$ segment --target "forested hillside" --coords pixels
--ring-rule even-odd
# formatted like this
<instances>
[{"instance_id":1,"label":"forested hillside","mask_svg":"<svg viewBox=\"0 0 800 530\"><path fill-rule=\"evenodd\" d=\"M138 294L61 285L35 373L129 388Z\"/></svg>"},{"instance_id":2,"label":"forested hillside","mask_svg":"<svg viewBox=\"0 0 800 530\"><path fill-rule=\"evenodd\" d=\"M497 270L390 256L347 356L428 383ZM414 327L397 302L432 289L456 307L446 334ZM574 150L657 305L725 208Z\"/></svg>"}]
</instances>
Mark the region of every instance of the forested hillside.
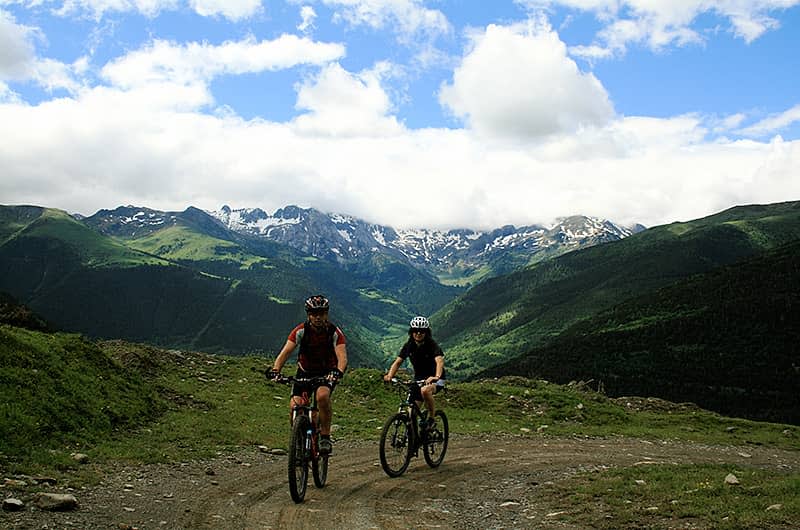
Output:
<instances>
[{"instance_id":1,"label":"forested hillside","mask_svg":"<svg viewBox=\"0 0 800 530\"><path fill-rule=\"evenodd\" d=\"M630 299L696 274L707 272L800 239L800 203L790 202L771 205L737 207L703 219L655 227L621 240L573 252L499 278L482 283L438 312L433 319L437 335L445 347L454 375L471 375L496 364L514 360L535 348L544 346L572 325Z\"/></svg>"},{"instance_id":2,"label":"forested hillside","mask_svg":"<svg viewBox=\"0 0 800 530\"><path fill-rule=\"evenodd\" d=\"M171 245L216 257L194 263L179 260L167 251L163 258L142 244L142 249L132 248L113 238L99 234L61 211L32 207L2 207L0 211L0 234L5 238L0 243L0 288L41 315L57 329L79 332L98 338L121 338L170 347L192 348L205 351L233 353L278 351L291 327L304 318L302 307L302 297L319 288L312 279L284 261L244 253L239 245L196 234L190 230L174 229ZM372 342L355 328L352 334L354 362L372 365L379 356Z\"/></svg>"},{"instance_id":3,"label":"forested hillside","mask_svg":"<svg viewBox=\"0 0 800 530\"><path fill-rule=\"evenodd\" d=\"M273 356L283 344L290 329L305 318L301 303L310 294L323 292L333 300L331 318L346 330L351 366L376 366L385 364L384 339L404 334L404 325L414 314L431 312L453 298L461 289L441 285L432 276L388 256L377 254L362 262L342 265L303 254L293 248L267 240L230 231L210 215L194 208L172 214L137 208L119 208L114 215L105 211L80 221L58 210L24 206L0 208L0 292L7 292L43 316L58 329L84 333L95 338L121 338L163 346L232 354L259 352Z\"/></svg>"},{"instance_id":4,"label":"forested hillside","mask_svg":"<svg viewBox=\"0 0 800 530\"><path fill-rule=\"evenodd\" d=\"M524 355L483 372L480 376L516 374L562 382L574 380L593 381L611 395L649 395L676 401L690 401L722 413L772 421L800 423L800 311L800 241L795 241L745 261L694 276L627 301L571 326L545 347L534 349Z\"/></svg>"}]
</instances>

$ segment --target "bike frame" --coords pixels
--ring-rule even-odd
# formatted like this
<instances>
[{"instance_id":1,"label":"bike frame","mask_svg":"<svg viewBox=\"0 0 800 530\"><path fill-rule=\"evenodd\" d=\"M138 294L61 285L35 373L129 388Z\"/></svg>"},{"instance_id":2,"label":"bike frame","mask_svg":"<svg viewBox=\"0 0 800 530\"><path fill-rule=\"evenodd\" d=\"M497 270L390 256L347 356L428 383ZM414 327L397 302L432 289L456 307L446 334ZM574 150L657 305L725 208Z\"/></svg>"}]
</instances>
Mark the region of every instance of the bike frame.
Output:
<instances>
[{"instance_id":1,"label":"bike frame","mask_svg":"<svg viewBox=\"0 0 800 530\"><path fill-rule=\"evenodd\" d=\"M398 412L408 414L412 425L412 447L416 457L422 442L419 430L419 420L422 415L422 411L413 396L412 385L415 385L421 388L425 383L425 380L413 381L400 381L393 377L392 383L406 387L406 396L398 407Z\"/></svg>"},{"instance_id":2,"label":"bike frame","mask_svg":"<svg viewBox=\"0 0 800 530\"><path fill-rule=\"evenodd\" d=\"M319 458L318 443L318 434L319 430L318 419L318 408L316 404L316 388L310 398L307 392L303 392L301 396L293 396L293 398L300 398L301 403L295 403L292 408L291 424L293 425L295 420L298 415L303 415L307 417L309 421L309 428L307 434L305 450L311 459L315 460Z\"/></svg>"},{"instance_id":3,"label":"bike frame","mask_svg":"<svg viewBox=\"0 0 800 530\"><path fill-rule=\"evenodd\" d=\"M324 487L327 478L328 462L328 456L319 454L319 418L316 394L318 387L328 382L324 377L304 378L290 377L277 378L276 382L287 384L297 383L311 385L312 391L303 391L301 395L292 397L293 401L291 412L292 435L290 439L289 470L289 487L293 500L298 503L302 502L305 496L309 465L313 474L315 485L319 488ZM298 418L306 418L306 424L305 431L297 430ZM300 445L295 445L295 441L302 441ZM296 437L303 432L299 440ZM301 470L298 477L298 465Z\"/></svg>"},{"instance_id":4,"label":"bike frame","mask_svg":"<svg viewBox=\"0 0 800 530\"><path fill-rule=\"evenodd\" d=\"M291 396L295 403L292 408L291 423L293 426L296 416L303 415L307 417L309 421L309 427L308 438L311 442L309 447L305 448L312 460L317 460L319 457L318 445L319 423L319 419L316 395L317 387L325 383L326 379L321 377L307 378L297 378L293 376L283 377L279 382L286 384L292 384L297 383L314 385L314 387L310 397L309 392L305 391L299 396ZM300 403L296 402L299 397Z\"/></svg>"},{"instance_id":5,"label":"bike frame","mask_svg":"<svg viewBox=\"0 0 800 530\"><path fill-rule=\"evenodd\" d=\"M416 385L420 388L425 384L425 380L417 381L409 381L403 382L395 379L393 382L407 386L405 401L400 402L400 406L397 407L397 412L405 412L411 419L411 430L413 438L413 444L415 456L419 455L419 448L422 443L422 439L419 430L419 420L422 415L422 411L413 396L412 385Z\"/></svg>"},{"instance_id":6,"label":"bike frame","mask_svg":"<svg viewBox=\"0 0 800 530\"><path fill-rule=\"evenodd\" d=\"M415 399L415 388L424 385L426 381L402 381L392 378L391 382L399 393L405 395L398 408L386 421L382 429L379 450L381 465L386 474L393 478L398 477L404 473L413 457L418 457L420 448L423 449L425 461L430 467L435 468L441 464L447 449L449 428L447 418L444 412L440 410L436 411L434 428L429 429L427 425L419 426L420 421L427 416Z\"/></svg>"}]
</instances>

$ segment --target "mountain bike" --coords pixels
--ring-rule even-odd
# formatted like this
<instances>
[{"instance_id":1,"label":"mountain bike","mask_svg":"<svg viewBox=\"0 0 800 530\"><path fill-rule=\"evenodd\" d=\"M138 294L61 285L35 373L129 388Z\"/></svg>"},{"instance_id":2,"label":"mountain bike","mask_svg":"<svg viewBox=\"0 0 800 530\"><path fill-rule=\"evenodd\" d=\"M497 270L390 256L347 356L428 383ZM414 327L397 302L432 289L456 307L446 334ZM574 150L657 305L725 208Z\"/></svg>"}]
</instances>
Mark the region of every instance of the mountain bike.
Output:
<instances>
[{"instance_id":1,"label":"mountain bike","mask_svg":"<svg viewBox=\"0 0 800 530\"><path fill-rule=\"evenodd\" d=\"M393 377L391 383L404 398L399 407L397 412L388 418L383 427L380 442L380 459L383 470L390 477L398 477L404 473L408 467L412 456L417 457L421 446L427 464L432 468L436 468L442 463L448 446L449 428L447 417L443 411L437 410L434 416L435 423L430 427L427 426L427 411L421 411L413 396L414 386L424 387L425 381L400 381Z\"/></svg>"},{"instance_id":2,"label":"mountain bike","mask_svg":"<svg viewBox=\"0 0 800 530\"><path fill-rule=\"evenodd\" d=\"M327 479L329 455L319 453L319 429L318 410L316 400L316 391L312 391L310 398L307 392L303 392L300 403L292 407L292 423L288 455L288 477L290 494L295 503L303 502L307 487L309 467L312 471L314 484L318 489L324 487ZM315 389L328 381L325 377L301 378L283 376L275 382L286 384L298 383L311 385Z\"/></svg>"}]
</instances>

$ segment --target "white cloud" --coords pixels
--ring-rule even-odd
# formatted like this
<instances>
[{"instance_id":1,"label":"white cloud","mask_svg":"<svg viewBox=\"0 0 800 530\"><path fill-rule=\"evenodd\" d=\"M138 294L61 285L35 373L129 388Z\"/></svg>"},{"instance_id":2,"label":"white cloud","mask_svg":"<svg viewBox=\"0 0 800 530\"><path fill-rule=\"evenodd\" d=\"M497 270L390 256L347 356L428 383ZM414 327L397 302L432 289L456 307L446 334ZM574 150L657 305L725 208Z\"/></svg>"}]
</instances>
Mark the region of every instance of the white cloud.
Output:
<instances>
[{"instance_id":1,"label":"white cloud","mask_svg":"<svg viewBox=\"0 0 800 530\"><path fill-rule=\"evenodd\" d=\"M86 15L96 20L100 20L109 13L123 13L134 12L150 18L154 18L164 11L172 11L180 9L184 4L184 0L16 0L28 7L56 4L52 11L59 16ZM263 11L262 0L189 0L185 3L199 15L208 17L221 16L233 21L238 21L252 17Z\"/></svg>"},{"instance_id":2,"label":"white cloud","mask_svg":"<svg viewBox=\"0 0 800 530\"><path fill-rule=\"evenodd\" d=\"M758 38L768 31L779 27L779 23L771 14L800 4L800 0L686 0L679 1L669 0L515 0L520 4L535 12L551 9L558 6L594 13L603 26L592 45L574 48L578 55L596 58L624 52L631 43L642 44L656 50L674 45L681 46L692 43L701 43L705 40L696 26L700 16L705 14L716 15L728 21L730 30L733 34L749 43Z\"/></svg>"},{"instance_id":3,"label":"white cloud","mask_svg":"<svg viewBox=\"0 0 800 530\"><path fill-rule=\"evenodd\" d=\"M768 117L750 126L740 129L739 133L746 136L761 137L772 134L800 121L800 103L783 112Z\"/></svg>"},{"instance_id":4,"label":"white cloud","mask_svg":"<svg viewBox=\"0 0 800 530\"><path fill-rule=\"evenodd\" d=\"M283 35L274 40L258 42L251 38L235 42L226 42L220 45L197 43L177 44L161 40L157 40L146 46L106 65L102 70L102 75L116 86L129 87L155 82L190 83L210 80L219 75L237 74L284 69L303 64L322 64L342 58L345 52L343 45L332 43L321 43L291 35Z\"/></svg>"},{"instance_id":5,"label":"white cloud","mask_svg":"<svg viewBox=\"0 0 800 530\"><path fill-rule=\"evenodd\" d=\"M52 4L60 3L61 7L55 9L56 13L62 16L89 14L98 21L108 12L137 12L148 17L156 17L161 11L177 9L181 4L180 0L60 0L29 0L28 4L34 5L43 3Z\"/></svg>"},{"instance_id":6,"label":"white cloud","mask_svg":"<svg viewBox=\"0 0 800 530\"><path fill-rule=\"evenodd\" d=\"M300 85L298 90L297 109L310 111L294 119L294 128L305 134L341 136L361 135L365 136L374 135L380 137L399 134L402 129L395 117L390 115L392 109L390 100L381 85L381 70L368 71L355 75L346 71L338 64L332 64L323 69L318 76Z\"/></svg>"},{"instance_id":7,"label":"white cloud","mask_svg":"<svg viewBox=\"0 0 800 530\"><path fill-rule=\"evenodd\" d=\"M565 45L549 27L538 22L529 25L505 26L490 25L483 33L474 36L473 46L453 73L453 83L442 85L440 92L440 102L477 132L491 136L534 137L563 132L573 132L584 127L603 126L614 114L607 93L600 82L590 73L581 72L573 60L568 58Z\"/></svg>"},{"instance_id":8,"label":"white cloud","mask_svg":"<svg viewBox=\"0 0 800 530\"><path fill-rule=\"evenodd\" d=\"M10 13L0 9L0 79L15 79L26 78L30 75L35 58L35 48L32 41L36 32L34 28L19 24Z\"/></svg>"},{"instance_id":9,"label":"white cloud","mask_svg":"<svg viewBox=\"0 0 800 530\"><path fill-rule=\"evenodd\" d=\"M63 98L36 105L10 102L0 103L0 159L3 169L0 192L6 203L32 203L91 214L98 209L130 203L171 210L194 206L214 210L224 203L273 209L293 203L356 216L394 226L467 227L489 228L508 223L530 224L575 212L650 225L699 217L736 204L780 201L800 197L800 142L705 141L707 128L700 116L685 116L667 120L643 117L617 118L600 127L582 129L573 134L554 134L525 146L494 143L467 130L434 129L410 130L396 125L374 72L352 74L333 64L299 88L298 105L310 109L308 117L287 124L204 114L193 110L211 101L203 87L171 84L142 86L126 91L107 87L83 90L78 97Z\"/></svg>"},{"instance_id":10,"label":"white cloud","mask_svg":"<svg viewBox=\"0 0 800 530\"><path fill-rule=\"evenodd\" d=\"M220 15L233 21L237 21L249 18L263 11L261 0L190 0L189 4L200 16L215 16Z\"/></svg>"},{"instance_id":11,"label":"white cloud","mask_svg":"<svg viewBox=\"0 0 800 530\"><path fill-rule=\"evenodd\" d=\"M337 10L335 19L343 21L355 26L364 25L380 30L386 29L396 32L401 40L411 42L416 36L425 35L432 37L449 33L451 29L450 23L441 11L425 8L423 0L321 0L324 4Z\"/></svg>"},{"instance_id":12,"label":"white cloud","mask_svg":"<svg viewBox=\"0 0 800 530\"><path fill-rule=\"evenodd\" d=\"M84 82L91 68L84 57L68 65L36 57L33 42L38 29L22 26L8 15L0 19L0 193L4 203L32 203L86 213L129 202L172 211L193 205L213 210L225 203L271 210L293 203L356 216L394 226L494 228L505 223L530 224L577 212L650 225L699 217L736 204L800 199L800 141L727 140L714 134L739 132L760 138L799 121L797 106L743 129L748 117L741 113L719 118L693 114L666 118L616 115L605 88L594 76L578 69L558 35L544 24L490 26L475 34L449 82L441 86L439 101L467 124L465 128L408 129L396 118L387 80L409 66L379 63L368 70L353 72L344 69L345 46L286 35L270 40L247 39L219 44L172 42L158 39L106 64L101 73L109 86L90 86ZM215 107L211 81L219 76L290 68L310 64L314 71L296 85L298 117L282 123L240 117L228 109ZM440 33L447 25L420 1L370 2L326 0L350 16L349 22L386 30L407 9L415 13L399 31L421 37ZM654 37L660 24L636 25L632 2L584 1L581 8L597 11L608 26L628 33L618 46L638 41L675 43L692 36L691 8L699 2L684 2L686 10L674 12L661 37ZM35 104L22 100L4 80L35 80L49 89L66 88L70 95ZM158 10L173 4L165 2L109 2L71 2L73 8ZM577 48L587 56L602 57L612 38L592 47ZM666 3L650 1L650 11L667 10ZM690 28L682 38L677 29Z\"/></svg>"},{"instance_id":13,"label":"white cloud","mask_svg":"<svg viewBox=\"0 0 800 530\"><path fill-rule=\"evenodd\" d=\"M577 46L569 46L569 53L571 56L580 57L591 61L597 59L604 59L609 58L614 54L611 50L607 48L594 45L586 46L581 45Z\"/></svg>"},{"instance_id":14,"label":"white cloud","mask_svg":"<svg viewBox=\"0 0 800 530\"><path fill-rule=\"evenodd\" d=\"M78 91L82 86L80 79L81 75L86 72L87 66L87 59L82 57L71 64L66 64L59 61L48 59L37 60L33 65L31 78L35 80L40 86L49 92L52 92L58 89L64 89L71 93Z\"/></svg>"},{"instance_id":15,"label":"white cloud","mask_svg":"<svg viewBox=\"0 0 800 530\"><path fill-rule=\"evenodd\" d=\"M1 81L0 82L0 104L5 103L22 103L21 99L18 94L9 88L8 85Z\"/></svg>"},{"instance_id":16,"label":"white cloud","mask_svg":"<svg viewBox=\"0 0 800 530\"><path fill-rule=\"evenodd\" d=\"M37 57L34 42L40 35L40 29L18 24L10 14L0 9L0 81L33 81L49 92L59 89L65 89L70 92L74 92L80 88L81 84L79 79L88 67L86 57L81 57L71 64L67 64L51 59ZM16 97L8 86L4 84L2 99L7 99Z\"/></svg>"},{"instance_id":17,"label":"white cloud","mask_svg":"<svg viewBox=\"0 0 800 530\"><path fill-rule=\"evenodd\" d=\"M302 6L300 11L301 19L301 23L297 27L298 30L304 33L307 33L314 29L314 20L316 19L317 15L315 11L312 6L306 5Z\"/></svg>"}]
</instances>

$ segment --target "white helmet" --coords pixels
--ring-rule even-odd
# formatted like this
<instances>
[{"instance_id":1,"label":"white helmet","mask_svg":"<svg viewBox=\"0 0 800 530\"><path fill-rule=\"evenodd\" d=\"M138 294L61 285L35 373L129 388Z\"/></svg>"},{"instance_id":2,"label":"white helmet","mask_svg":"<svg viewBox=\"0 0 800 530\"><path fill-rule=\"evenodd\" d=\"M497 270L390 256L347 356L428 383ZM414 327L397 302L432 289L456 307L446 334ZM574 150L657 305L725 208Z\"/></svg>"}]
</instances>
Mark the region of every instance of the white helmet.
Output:
<instances>
[{"instance_id":1,"label":"white helmet","mask_svg":"<svg viewBox=\"0 0 800 530\"><path fill-rule=\"evenodd\" d=\"M410 322L410 327L414 329L430 329L430 324L427 318L423 316L415 316Z\"/></svg>"}]
</instances>

